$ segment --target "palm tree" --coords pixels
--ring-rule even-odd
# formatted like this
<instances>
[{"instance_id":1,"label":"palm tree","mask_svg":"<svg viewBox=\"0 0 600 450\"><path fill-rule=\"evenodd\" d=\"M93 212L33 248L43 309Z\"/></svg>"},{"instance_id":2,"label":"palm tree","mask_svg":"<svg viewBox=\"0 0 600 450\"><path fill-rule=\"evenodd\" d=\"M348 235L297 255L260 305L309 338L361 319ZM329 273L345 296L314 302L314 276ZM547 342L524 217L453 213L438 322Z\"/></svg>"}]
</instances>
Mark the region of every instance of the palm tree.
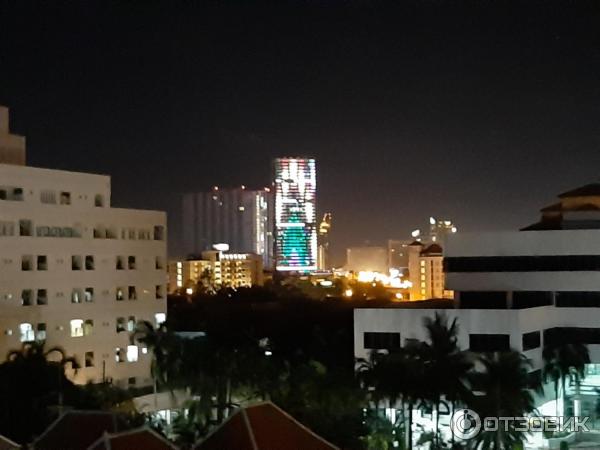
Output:
<instances>
[{"instance_id":1,"label":"palm tree","mask_svg":"<svg viewBox=\"0 0 600 450\"><path fill-rule=\"evenodd\" d=\"M130 337L132 343L136 341L144 345L152 351L151 373L153 378L155 407L157 407L157 395L159 386L166 386L172 393L179 385L179 370L181 363L181 348L180 343L177 337L168 331L164 324L156 328L148 321L142 321L137 323L136 329Z\"/></svg>"},{"instance_id":2,"label":"palm tree","mask_svg":"<svg viewBox=\"0 0 600 450\"><path fill-rule=\"evenodd\" d=\"M429 394L428 398L435 413L434 447L439 447L439 424L440 404L443 398L451 402L451 414L458 401L467 401L470 394L470 390L467 384L467 379L473 365L470 358L466 352L460 350L457 342L458 330L456 318L449 324L446 314L436 313L433 319L429 317L424 318L424 324L427 334L427 341L423 344L421 352L423 356L425 367L425 376L426 384L429 388Z\"/></svg>"},{"instance_id":3,"label":"palm tree","mask_svg":"<svg viewBox=\"0 0 600 450\"><path fill-rule=\"evenodd\" d=\"M573 344L560 344L556 345L552 344L544 346L542 355L544 360L543 377L544 382L552 382L554 386L554 390L556 403L556 415L559 415L558 407L559 397L559 385L562 390L563 415L564 413L566 379L575 384L578 390L581 381L585 376L585 365L590 363L589 351L586 345L581 343L575 343Z\"/></svg>"},{"instance_id":4,"label":"palm tree","mask_svg":"<svg viewBox=\"0 0 600 450\"><path fill-rule=\"evenodd\" d=\"M65 368L70 365L75 374L80 367L76 358L66 356L66 353L62 347L57 346L45 349L45 341L35 341L24 343L21 349L17 350L13 350L8 353L6 360L17 365L26 366L38 367L49 364L56 365L61 368L57 372L58 396L57 402L58 406L58 413L62 415L64 404L64 396L63 387L65 375Z\"/></svg>"},{"instance_id":5,"label":"palm tree","mask_svg":"<svg viewBox=\"0 0 600 450\"><path fill-rule=\"evenodd\" d=\"M472 409L478 413L480 417L522 417L535 411L534 399L530 389L531 385L529 374L531 363L523 354L513 351L483 354L478 358L484 369L473 374L474 389L481 395L474 395L467 404ZM503 426L499 426L497 431L482 431L475 437L468 442L470 447L485 450L498 450L511 449L523 442L525 432L516 430L513 424L509 424L507 429Z\"/></svg>"}]
</instances>

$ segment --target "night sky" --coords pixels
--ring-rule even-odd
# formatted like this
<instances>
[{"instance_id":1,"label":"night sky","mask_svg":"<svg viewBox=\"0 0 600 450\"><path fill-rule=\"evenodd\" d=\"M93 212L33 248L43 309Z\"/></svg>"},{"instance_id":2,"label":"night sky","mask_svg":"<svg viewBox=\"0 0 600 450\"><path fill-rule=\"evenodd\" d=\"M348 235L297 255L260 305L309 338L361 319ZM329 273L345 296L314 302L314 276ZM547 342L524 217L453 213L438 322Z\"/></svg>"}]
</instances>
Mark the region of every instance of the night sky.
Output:
<instances>
[{"instance_id":1,"label":"night sky","mask_svg":"<svg viewBox=\"0 0 600 450\"><path fill-rule=\"evenodd\" d=\"M334 212L333 244L339 260L346 246L408 236L410 229L425 226L430 215L452 218L461 230L515 229L535 221L540 207L548 205L562 191L600 179L600 9L591 2L456 2L428 1L370 2L364 1L194 2L32 2L0 0L0 103L12 108L12 130L27 136L29 165L108 174L113 176L113 205L168 210L173 254L178 252L179 208L178 193L213 186L264 186L270 181L270 158L298 154L315 156L318 166L319 210Z\"/></svg>"}]
</instances>

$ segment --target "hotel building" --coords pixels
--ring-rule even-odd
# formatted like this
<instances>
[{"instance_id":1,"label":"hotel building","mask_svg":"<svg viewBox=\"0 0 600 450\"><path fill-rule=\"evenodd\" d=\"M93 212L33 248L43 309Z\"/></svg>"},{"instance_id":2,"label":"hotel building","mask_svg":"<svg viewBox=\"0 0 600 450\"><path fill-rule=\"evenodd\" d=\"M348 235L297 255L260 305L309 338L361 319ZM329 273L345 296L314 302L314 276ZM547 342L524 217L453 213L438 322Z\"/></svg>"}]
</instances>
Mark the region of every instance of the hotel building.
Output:
<instances>
[{"instance_id":1,"label":"hotel building","mask_svg":"<svg viewBox=\"0 0 600 450\"><path fill-rule=\"evenodd\" d=\"M227 243L232 252L239 253L254 253L262 256L264 267L271 268L273 263L274 230L273 221L273 195L269 187L259 190L248 189L244 186L237 188L220 188L215 186L210 192L189 193L183 195L182 206L183 241L184 249L191 255L212 249L214 244Z\"/></svg>"},{"instance_id":2,"label":"hotel building","mask_svg":"<svg viewBox=\"0 0 600 450\"><path fill-rule=\"evenodd\" d=\"M0 275L0 354L4 355L28 342L45 341L48 348L55 346L62 347L68 356L75 356L81 367L77 372L69 371L69 375L77 382L112 380L119 385L141 385L149 383L151 356L147 349L130 344L130 334L138 321L146 320L156 325L166 319L166 216L164 212L111 208L110 177L105 176L29 167L25 166L25 140L8 132L8 109L0 107Z\"/></svg>"},{"instance_id":3,"label":"hotel building","mask_svg":"<svg viewBox=\"0 0 600 450\"><path fill-rule=\"evenodd\" d=\"M171 260L168 265L169 283L169 292L173 293L188 290L191 294L199 288L209 292L218 290L222 288L233 288L257 286L263 285L263 271L262 256L254 254L225 253L217 250L203 251L200 258L185 260Z\"/></svg>"},{"instance_id":4,"label":"hotel building","mask_svg":"<svg viewBox=\"0 0 600 450\"><path fill-rule=\"evenodd\" d=\"M316 213L316 165L314 159L302 158L278 158L274 161L275 181L275 195L276 267L277 271L300 272L311 272L317 270L317 257L318 251Z\"/></svg>"}]
</instances>

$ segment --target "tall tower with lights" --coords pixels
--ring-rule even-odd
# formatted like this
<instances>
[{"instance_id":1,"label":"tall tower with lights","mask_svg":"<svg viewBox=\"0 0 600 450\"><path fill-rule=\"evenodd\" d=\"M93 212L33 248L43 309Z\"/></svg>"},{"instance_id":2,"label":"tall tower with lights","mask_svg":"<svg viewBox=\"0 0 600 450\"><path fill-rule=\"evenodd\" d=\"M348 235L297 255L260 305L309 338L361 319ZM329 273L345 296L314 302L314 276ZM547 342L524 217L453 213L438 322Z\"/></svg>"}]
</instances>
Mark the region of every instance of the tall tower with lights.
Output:
<instances>
[{"instance_id":1,"label":"tall tower with lights","mask_svg":"<svg viewBox=\"0 0 600 450\"><path fill-rule=\"evenodd\" d=\"M317 269L317 245L316 202L316 167L315 160L311 158L287 157L274 159L274 175L275 195L276 269L280 271L297 272L309 272Z\"/></svg>"}]
</instances>

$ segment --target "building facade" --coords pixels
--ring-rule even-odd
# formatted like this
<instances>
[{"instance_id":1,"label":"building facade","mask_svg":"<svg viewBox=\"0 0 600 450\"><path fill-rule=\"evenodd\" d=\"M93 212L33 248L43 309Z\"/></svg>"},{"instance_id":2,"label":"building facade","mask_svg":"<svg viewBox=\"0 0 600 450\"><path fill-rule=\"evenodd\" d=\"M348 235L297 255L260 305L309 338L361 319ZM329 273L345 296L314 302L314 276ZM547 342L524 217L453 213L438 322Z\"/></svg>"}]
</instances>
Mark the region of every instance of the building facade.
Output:
<instances>
[{"instance_id":1,"label":"building facade","mask_svg":"<svg viewBox=\"0 0 600 450\"><path fill-rule=\"evenodd\" d=\"M216 250L202 252L201 258L186 260L173 260L168 263L169 283L169 292L186 292L194 293L199 289L209 292L217 291L222 288L233 288L257 286L263 286L263 271L262 256L254 254L248 254L226 253Z\"/></svg>"},{"instance_id":2,"label":"building facade","mask_svg":"<svg viewBox=\"0 0 600 450\"><path fill-rule=\"evenodd\" d=\"M443 309L355 309L355 356L364 358L370 351L401 346L410 339L425 340L424 318L442 312L459 323L459 346L476 352L514 349L525 354L533 363L532 371L539 374L543 366L542 351L544 345L563 343L587 343L592 363L586 369L588 376L580 389L594 393L600 383L600 253L600 184L586 186L561 194L559 203L543 209L541 220L521 231L492 233L461 233L448 238L445 254L446 285L455 292L455 300L446 302ZM595 397L582 395L582 414L590 413L595 404Z\"/></svg>"},{"instance_id":3,"label":"building facade","mask_svg":"<svg viewBox=\"0 0 600 450\"><path fill-rule=\"evenodd\" d=\"M232 252L241 253L254 253L262 256L264 266L268 268L272 266L273 262L274 230L273 195L270 188L265 188L261 190L251 190L243 186L239 188L224 188L214 187L210 192L189 193L183 195L182 202L183 245L188 254L199 254L204 251L212 249L214 244L223 243L228 244Z\"/></svg>"},{"instance_id":4,"label":"building facade","mask_svg":"<svg viewBox=\"0 0 600 450\"><path fill-rule=\"evenodd\" d=\"M410 292L410 300L417 300L449 298L453 298L453 292L446 288L445 276L443 268L443 261L444 259L442 247L436 243L425 245L418 241L415 241L408 246L408 278L411 283Z\"/></svg>"},{"instance_id":5,"label":"building facade","mask_svg":"<svg viewBox=\"0 0 600 450\"><path fill-rule=\"evenodd\" d=\"M276 255L276 267L277 271L308 272L315 271L317 267L317 255L318 251L316 213L316 164L314 159L306 158L277 158L274 162L275 203Z\"/></svg>"},{"instance_id":6,"label":"building facade","mask_svg":"<svg viewBox=\"0 0 600 450\"><path fill-rule=\"evenodd\" d=\"M110 177L0 163L0 352L4 355L28 342L45 341L48 347L61 346L69 356L75 356L81 367L76 373L70 370L69 375L77 382L112 380L120 384L149 384L151 355L147 350L130 343L130 333L141 319L156 324L166 319L166 216L164 212L111 208ZM0 142L11 141L6 137L8 116L0 116ZM25 161L24 146L22 155L12 155L16 161Z\"/></svg>"}]
</instances>

